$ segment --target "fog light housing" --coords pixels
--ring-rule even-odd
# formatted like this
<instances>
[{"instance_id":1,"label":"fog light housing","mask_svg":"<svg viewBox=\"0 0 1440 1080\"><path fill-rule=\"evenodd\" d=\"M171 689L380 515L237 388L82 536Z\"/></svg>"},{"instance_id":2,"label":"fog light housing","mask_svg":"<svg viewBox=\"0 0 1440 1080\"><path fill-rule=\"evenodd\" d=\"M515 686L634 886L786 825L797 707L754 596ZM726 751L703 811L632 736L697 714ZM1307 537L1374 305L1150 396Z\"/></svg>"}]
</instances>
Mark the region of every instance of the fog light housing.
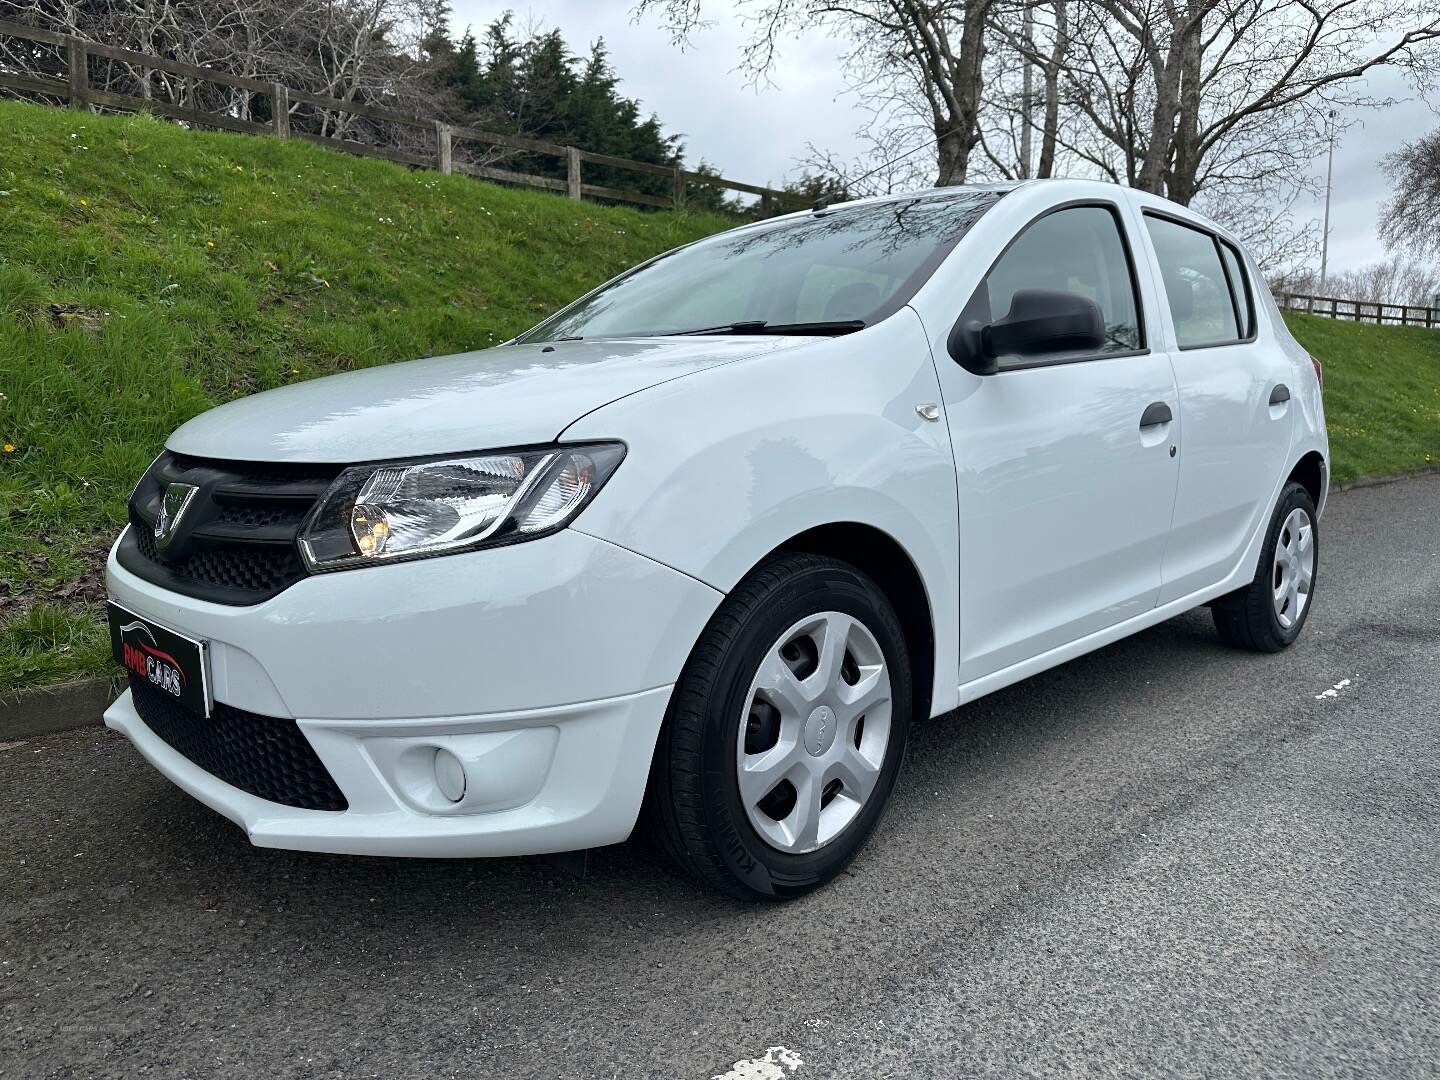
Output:
<instances>
[{"instance_id":1,"label":"fog light housing","mask_svg":"<svg viewBox=\"0 0 1440 1080\"><path fill-rule=\"evenodd\" d=\"M559 727L544 726L461 732L429 732L412 736L363 736L364 750L392 791L411 809L424 814L455 815L487 814L513 809L531 802L541 790L554 758L559 737Z\"/></svg>"},{"instance_id":2,"label":"fog light housing","mask_svg":"<svg viewBox=\"0 0 1440 1080\"><path fill-rule=\"evenodd\" d=\"M436 785L441 794L452 803L459 803L465 795L466 777L464 768L460 760L449 751L443 748L437 748L434 756L433 767Z\"/></svg>"}]
</instances>

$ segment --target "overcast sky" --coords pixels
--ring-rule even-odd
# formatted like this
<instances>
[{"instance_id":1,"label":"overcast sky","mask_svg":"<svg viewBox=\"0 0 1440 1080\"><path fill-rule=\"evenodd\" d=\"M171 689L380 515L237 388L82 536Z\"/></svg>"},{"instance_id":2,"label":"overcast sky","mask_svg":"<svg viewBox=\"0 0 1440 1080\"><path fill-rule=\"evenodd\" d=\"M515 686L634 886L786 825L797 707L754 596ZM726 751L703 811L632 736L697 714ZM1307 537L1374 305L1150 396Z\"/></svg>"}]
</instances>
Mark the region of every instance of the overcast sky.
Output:
<instances>
[{"instance_id":1,"label":"overcast sky","mask_svg":"<svg viewBox=\"0 0 1440 1080\"><path fill-rule=\"evenodd\" d=\"M455 0L451 29L458 36L468 24L477 31L510 6L518 18L561 29L573 50L583 52L595 38L604 36L625 95L639 99L645 112L658 112L667 133L682 133L688 161L706 160L732 179L774 185L800 172L796 161L808 141L846 160L859 154L857 102L843 91L839 43L817 34L788 41L770 87L754 89L736 69L745 35L732 14L731 0L707 0L706 11L714 26L696 36L695 47L683 53L672 46L653 15L636 24L631 21L632 0L554 0L534 4ZM1364 113L1340 138L1335 157L1330 264L1333 271L1359 266L1385 256L1375 237L1376 210L1388 191L1377 160L1403 142L1440 125L1440 116L1423 101L1409 100L1382 111ZM1370 79L1370 91L1376 96L1410 97L1403 78L1383 71ZM1307 202L1296 213L1320 219L1320 204ZM1315 163L1317 175L1324 179L1324 159Z\"/></svg>"}]
</instances>

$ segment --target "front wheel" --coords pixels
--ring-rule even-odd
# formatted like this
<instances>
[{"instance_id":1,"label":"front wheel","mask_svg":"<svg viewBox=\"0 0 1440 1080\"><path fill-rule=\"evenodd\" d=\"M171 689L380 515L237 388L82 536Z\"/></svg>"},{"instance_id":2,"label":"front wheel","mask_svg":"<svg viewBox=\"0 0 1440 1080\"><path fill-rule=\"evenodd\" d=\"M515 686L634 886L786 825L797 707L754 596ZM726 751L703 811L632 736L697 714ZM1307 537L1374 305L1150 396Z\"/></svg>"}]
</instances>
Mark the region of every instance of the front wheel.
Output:
<instances>
[{"instance_id":1,"label":"front wheel","mask_svg":"<svg viewBox=\"0 0 1440 1080\"><path fill-rule=\"evenodd\" d=\"M1300 483L1290 482L1283 491L1271 521L1254 580L1247 587L1218 600L1211 609L1218 635L1230 646L1261 652L1277 652L1287 647L1298 638L1312 606L1318 566L1318 536L1315 508L1308 492Z\"/></svg>"},{"instance_id":2,"label":"front wheel","mask_svg":"<svg viewBox=\"0 0 1440 1080\"><path fill-rule=\"evenodd\" d=\"M645 814L651 832L672 861L708 885L734 896L785 899L818 888L850 863L872 832L890 797L905 754L913 700L909 660L902 628L886 597L870 579L849 564L809 555L780 555L759 568L729 595L700 638L675 690L653 763Z\"/></svg>"}]
</instances>

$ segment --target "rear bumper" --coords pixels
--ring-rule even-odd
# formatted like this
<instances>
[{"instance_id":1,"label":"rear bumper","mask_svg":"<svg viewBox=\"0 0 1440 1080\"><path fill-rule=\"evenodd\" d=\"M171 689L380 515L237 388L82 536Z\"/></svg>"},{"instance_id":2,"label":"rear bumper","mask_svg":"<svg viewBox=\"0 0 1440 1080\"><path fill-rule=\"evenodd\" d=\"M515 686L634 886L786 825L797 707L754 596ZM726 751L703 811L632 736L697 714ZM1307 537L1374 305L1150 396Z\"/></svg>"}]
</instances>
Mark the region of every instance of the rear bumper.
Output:
<instances>
[{"instance_id":1,"label":"rear bumper","mask_svg":"<svg viewBox=\"0 0 1440 1080\"><path fill-rule=\"evenodd\" d=\"M344 811L303 810L260 799L213 776L175 750L142 722L128 691L105 712L106 725L124 734L157 770L198 800L240 825L256 846L335 853L427 857L465 857L534 854L600 846L621 841L631 832L640 807L652 751L670 694L669 686L636 694L554 708L479 715L415 719L401 722L298 720L298 725L350 803ZM436 787L433 765L436 751L444 749L464 764L465 793L453 802Z\"/></svg>"}]
</instances>

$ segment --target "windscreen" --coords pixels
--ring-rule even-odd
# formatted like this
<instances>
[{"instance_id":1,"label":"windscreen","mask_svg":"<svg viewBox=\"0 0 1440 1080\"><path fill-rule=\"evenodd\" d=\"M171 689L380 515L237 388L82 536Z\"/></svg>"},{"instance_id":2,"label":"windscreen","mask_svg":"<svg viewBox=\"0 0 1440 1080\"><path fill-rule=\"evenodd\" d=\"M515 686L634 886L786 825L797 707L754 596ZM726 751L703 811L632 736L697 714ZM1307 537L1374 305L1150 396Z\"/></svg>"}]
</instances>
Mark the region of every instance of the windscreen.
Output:
<instances>
[{"instance_id":1,"label":"windscreen","mask_svg":"<svg viewBox=\"0 0 1440 1080\"><path fill-rule=\"evenodd\" d=\"M1001 190L957 188L953 193L839 208L734 230L679 249L642 266L544 322L520 339L526 343L579 338L647 336L692 332L744 323L773 325L875 323L902 307L963 235L1005 193Z\"/></svg>"}]
</instances>

